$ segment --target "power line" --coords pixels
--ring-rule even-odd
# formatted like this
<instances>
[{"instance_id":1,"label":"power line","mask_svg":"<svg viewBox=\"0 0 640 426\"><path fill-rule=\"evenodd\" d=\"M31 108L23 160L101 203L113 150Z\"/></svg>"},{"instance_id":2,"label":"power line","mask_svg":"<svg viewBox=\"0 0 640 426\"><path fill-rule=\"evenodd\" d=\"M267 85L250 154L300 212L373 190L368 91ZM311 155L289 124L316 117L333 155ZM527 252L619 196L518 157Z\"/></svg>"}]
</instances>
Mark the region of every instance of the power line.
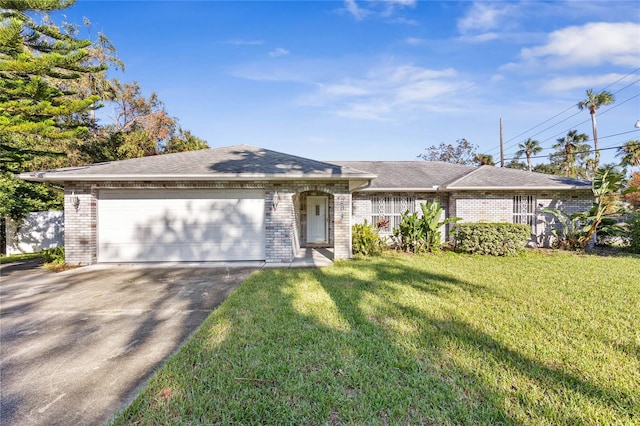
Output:
<instances>
[{"instance_id":1,"label":"power line","mask_svg":"<svg viewBox=\"0 0 640 426\"><path fill-rule=\"evenodd\" d=\"M610 138L627 134L640 132L640 129L634 129L634 130L608 135L598 137L601 140ZM505 160L516 160L522 158L522 156L516 156L514 152L513 157L509 158L505 158ZM549 151L558 148L549 147L547 148L542 148L542 151ZM529 158L547 158L548 154L547 155L537 156L533 156ZM595 149L591 149L588 151L583 152L595 152ZM600 148L600 151L609 149L611 148Z\"/></svg>"},{"instance_id":2,"label":"power line","mask_svg":"<svg viewBox=\"0 0 640 426\"><path fill-rule=\"evenodd\" d=\"M559 116L572 109L577 105L574 104L569 107L561 112L523 132L507 140L505 143L508 143L517 138L535 129ZM630 72L602 89L604 90L625 79L636 72L640 71L640 67ZM614 93L617 93L626 88L640 80L638 80L628 85Z\"/></svg>"},{"instance_id":3,"label":"power line","mask_svg":"<svg viewBox=\"0 0 640 426\"><path fill-rule=\"evenodd\" d=\"M516 144L506 145L531 131L547 123L576 107L575 103L561 112L556 114L550 118L545 120L525 131L505 141L505 150L515 146ZM619 78L602 89L605 90L611 87L639 71L640 71L640 67L639 67ZM533 137L542 133L580 114L580 111L564 119L559 122L540 131L529 137ZM639 82L640 82L640 78L623 87L612 93L616 94ZM489 152L497 151L495 147L487 151ZM583 122L577 125L585 124Z\"/></svg>"},{"instance_id":4,"label":"power line","mask_svg":"<svg viewBox=\"0 0 640 426\"><path fill-rule=\"evenodd\" d=\"M601 116L622 105L640 96L640 93L639 93L605 110L602 111L597 115ZM591 121L591 117L563 131L540 142L542 143L546 142L563 134L573 129L574 128Z\"/></svg>"},{"instance_id":5,"label":"power line","mask_svg":"<svg viewBox=\"0 0 640 426\"><path fill-rule=\"evenodd\" d=\"M546 128L528 137L532 138L574 117L582 113L582 111L577 111L577 112L553 125ZM565 132L590 121L591 119L589 118L577 124L566 130L539 142L543 143L549 140L559 136ZM624 104L630 100L640 95L636 95L624 101L618 103L612 107L606 110L601 111L598 115L602 115L610 110ZM639 79L613 93L618 93L623 90L639 82L640 82L640 79ZM515 144L505 147L505 151L515 146Z\"/></svg>"},{"instance_id":6,"label":"power line","mask_svg":"<svg viewBox=\"0 0 640 426\"><path fill-rule=\"evenodd\" d=\"M541 145L551 140L561 136L570 131L583 124L590 122L592 120L588 117L587 119L562 131L551 136L543 140L539 141ZM603 110L598 114L601 116L609 112L614 109L619 107L632 100L640 96L640 93L639 93L623 101L616 104L605 110ZM621 134L632 133L638 130L633 130L631 131L619 133ZM506 150L515 147L515 144L510 147L504 149ZM531 136L532 138L538 134L544 132L542 131ZM602 139L610 136L600 136L599 139ZM580 113L580 111L572 116L568 118L570 118ZM555 126L555 125L545 129L547 130ZM558 123L559 124L567 120L566 119ZM542 148L545 149L552 149L550 148Z\"/></svg>"},{"instance_id":7,"label":"power line","mask_svg":"<svg viewBox=\"0 0 640 426\"><path fill-rule=\"evenodd\" d=\"M576 151L572 152L573 155L580 154L590 153L595 152L595 149L587 149L589 150L584 150ZM615 145L617 146L613 146L605 148L600 148L599 151L602 151L622 148L623 145ZM528 157L531 159L544 158L549 158L549 157L548 153L547 155L542 155ZM510 158L505 158L505 161L519 160L522 157L512 157ZM526 157L523 158L526 159Z\"/></svg>"}]
</instances>

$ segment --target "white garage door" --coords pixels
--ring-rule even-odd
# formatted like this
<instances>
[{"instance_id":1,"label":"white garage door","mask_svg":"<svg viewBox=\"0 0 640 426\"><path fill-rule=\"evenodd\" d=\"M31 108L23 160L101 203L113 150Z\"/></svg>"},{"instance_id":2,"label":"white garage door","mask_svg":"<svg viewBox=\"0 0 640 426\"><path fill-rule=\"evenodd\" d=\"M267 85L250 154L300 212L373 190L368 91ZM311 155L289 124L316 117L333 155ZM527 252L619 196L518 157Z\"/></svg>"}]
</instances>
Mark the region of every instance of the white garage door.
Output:
<instances>
[{"instance_id":1,"label":"white garage door","mask_svg":"<svg viewBox=\"0 0 640 426\"><path fill-rule=\"evenodd\" d=\"M100 190L98 202L98 262L205 261L265 260L264 191L178 190L150 189L146 190Z\"/></svg>"}]
</instances>

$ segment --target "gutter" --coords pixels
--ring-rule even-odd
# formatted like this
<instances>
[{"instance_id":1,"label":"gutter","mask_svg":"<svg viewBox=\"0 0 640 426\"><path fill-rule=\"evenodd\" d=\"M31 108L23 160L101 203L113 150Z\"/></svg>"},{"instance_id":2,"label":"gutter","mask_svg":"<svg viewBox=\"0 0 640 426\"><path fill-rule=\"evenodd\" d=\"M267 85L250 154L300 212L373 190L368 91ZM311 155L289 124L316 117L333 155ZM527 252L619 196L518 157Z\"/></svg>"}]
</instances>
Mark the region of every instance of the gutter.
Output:
<instances>
[{"instance_id":1,"label":"gutter","mask_svg":"<svg viewBox=\"0 0 640 426\"><path fill-rule=\"evenodd\" d=\"M407 192L437 192L443 189L436 185L429 188L422 187L416 188L393 187L393 188L374 188L368 187L357 191L370 192L400 192L398 191Z\"/></svg>"},{"instance_id":2,"label":"gutter","mask_svg":"<svg viewBox=\"0 0 640 426\"><path fill-rule=\"evenodd\" d=\"M160 175L156 174L148 175L120 175L102 174L80 175L63 175L49 174L45 172L37 172L33 173L22 173L15 176L23 180L43 182L47 181L56 182L86 182L109 181L113 182L122 181L173 181L177 180L182 181L211 181L215 180L234 181L240 181L261 180L268 181L311 180L358 179L367 180L374 179L378 176L369 174L353 176L347 175L289 175L245 174L239 175L235 174L179 175Z\"/></svg>"},{"instance_id":3,"label":"gutter","mask_svg":"<svg viewBox=\"0 0 640 426\"><path fill-rule=\"evenodd\" d=\"M454 191L469 190L474 191L497 190L565 190L580 189L591 190L591 186L586 186L566 185L564 186L497 186L477 187L479 186L471 187L447 187L446 189L450 191Z\"/></svg>"}]
</instances>

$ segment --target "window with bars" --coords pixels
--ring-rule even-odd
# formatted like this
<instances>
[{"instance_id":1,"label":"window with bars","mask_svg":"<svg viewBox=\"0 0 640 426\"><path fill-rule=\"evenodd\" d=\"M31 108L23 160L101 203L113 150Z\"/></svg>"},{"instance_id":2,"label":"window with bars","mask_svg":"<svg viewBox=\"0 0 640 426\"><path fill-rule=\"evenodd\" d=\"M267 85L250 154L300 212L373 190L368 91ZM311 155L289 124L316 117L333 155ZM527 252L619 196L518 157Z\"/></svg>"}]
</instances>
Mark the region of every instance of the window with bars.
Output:
<instances>
[{"instance_id":1,"label":"window with bars","mask_svg":"<svg viewBox=\"0 0 640 426\"><path fill-rule=\"evenodd\" d=\"M513 223L524 224L528 224L531 228L531 233L536 233L536 201L534 197L530 195L525 196L521 195L517 195L513 197Z\"/></svg>"},{"instance_id":2,"label":"window with bars","mask_svg":"<svg viewBox=\"0 0 640 426\"><path fill-rule=\"evenodd\" d=\"M406 211L415 212L415 199L412 197L386 196L388 197L372 197L371 223L376 226L381 234L391 234L392 230L400 224L402 214Z\"/></svg>"}]
</instances>

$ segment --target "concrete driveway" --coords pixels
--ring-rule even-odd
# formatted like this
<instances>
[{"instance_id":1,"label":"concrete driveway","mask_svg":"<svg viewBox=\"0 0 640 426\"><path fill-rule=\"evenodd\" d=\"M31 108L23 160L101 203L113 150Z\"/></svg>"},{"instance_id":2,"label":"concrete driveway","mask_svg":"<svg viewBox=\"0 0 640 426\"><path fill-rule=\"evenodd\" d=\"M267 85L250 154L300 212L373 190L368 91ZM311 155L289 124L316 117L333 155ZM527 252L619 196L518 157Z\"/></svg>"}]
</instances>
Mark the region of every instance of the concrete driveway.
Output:
<instances>
[{"instance_id":1,"label":"concrete driveway","mask_svg":"<svg viewBox=\"0 0 640 426\"><path fill-rule=\"evenodd\" d=\"M170 354L174 353L217 305L221 303L246 277L260 266L205 268L201 267L177 268L173 267L91 266L55 274L48 272L36 264L21 268L8 264L0 269L0 424L5 425L45 425L94 424L104 423L133 399L137 391Z\"/></svg>"}]
</instances>

